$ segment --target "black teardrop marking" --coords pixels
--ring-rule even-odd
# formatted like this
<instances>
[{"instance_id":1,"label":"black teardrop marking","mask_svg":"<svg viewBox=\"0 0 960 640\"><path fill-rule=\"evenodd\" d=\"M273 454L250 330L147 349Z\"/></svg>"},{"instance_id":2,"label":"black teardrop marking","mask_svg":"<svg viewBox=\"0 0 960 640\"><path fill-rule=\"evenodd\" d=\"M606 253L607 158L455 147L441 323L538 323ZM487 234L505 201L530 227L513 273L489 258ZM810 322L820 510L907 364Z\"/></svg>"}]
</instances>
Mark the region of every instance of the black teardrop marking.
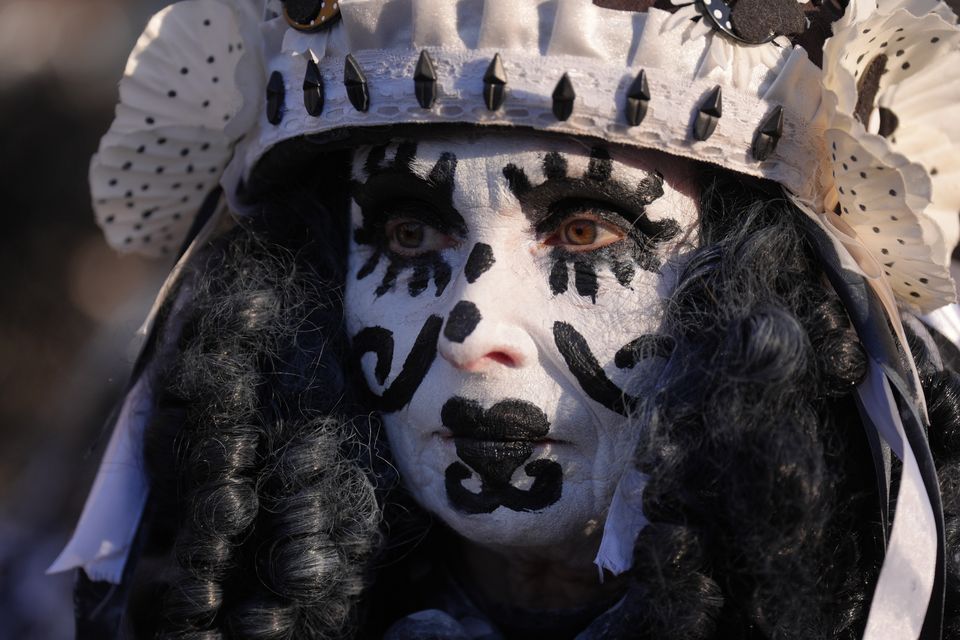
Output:
<instances>
[{"instance_id":1,"label":"black teardrop marking","mask_svg":"<svg viewBox=\"0 0 960 640\"><path fill-rule=\"evenodd\" d=\"M452 275L451 267L438 254L433 262L434 282L436 289L435 297L440 297L451 279Z\"/></svg>"},{"instance_id":2,"label":"black teardrop marking","mask_svg":"<svg viewBox=\"0 0 960 640\"><path fill-rule=\"evenodd\" d=\"M641 70L630 86L627 93L626 108L626 117L627 121L630 126L638 126L646 117L651 96L647 78L645 70Z\"/></svg>"},{"instance_id":3,"label":"black teardrop marking","mask_svg":"<svg viewBox=\"0 0 960 640\"><path fill-rule=\"evenodd\" d=\"M471 251L464 268L464 272L468 283L474 283L495 264L495 259L492 248L489 244L477 242Z\"/></svg>"},{"instance_id":4,"label":"black teardrop marking","mask_svg":"<svg viewBox=\"0 0 960 640\"><path fill-rule=\"evenodd\" d=\"M418 102L423 109L431 109L436 100L437 94L437 75L431 58L429 54L426 50L422 50L414 73L415 94Z\"/></svg>"},{"instance_id":5,"label":"black teardrop marking","mask_svg":"<svg viewBox=\"0 0 960 640\"><path fill-rule=\"evenodd\" d=\"M271 75L267 85L266 96L266 113L268 121L274 125L278 125L282 122L285 103L285 85L283 75L278 71L274 71Z\"/></svg>"},{"instance_id":6,"label":"black teardrop marking","mask_svg":"<svg viewBox=\"0 0 960 640\"><path fill-rule=\"evenodd\" d=\"M722 116L722 88L718 84L707 96L699 107L694 126L694 138L700 141L704 141L711 137L715 131L720 119Z\"/></svg>"},{"instance_id":7,"label":"black teardrop marking","mask_svg":"<svg viewBox=\"0 0 960 640\"><path fill-rule=\"evenodd\" d=\"M764 161L774 152L783 134L784 120L784 110L782 106L777 106L771 114L764 120L755 134L752 151L754 158L758 161Z\"/></svg>"},{"instance_id":8,"label":"black teardrop marking","mask_svg":"<svg viewBox=\"0 0 960 640\"><path fill-rule=\"evenodd\" d=\"M475 304L469 301L459 301L452 310L449 316L444 329L443 334L450 342L463 343L468 336L475 330L482 318L481 314Z\"/></svg>"},{"instance_id":9,"label":"black teardrop marking","mask_svg":"<svg viewBox=\"0 0 960 640\"><path fill-rule=\"evenodd\" d=\"M314 117L318 117L322 113L324 104L324 89L323 80L318 66L315 61L309 59L304 78L303 86L304 98L304 105L308 114Z\"/></svg>"},{"instance_id":10,"label":"black teardrop marking","mask_svg":"<svg viewBox=\"0 0 960 640\"><path fill-rule=\"evenodd\" d=\"M429 284L430 272L429 265L423 264L415 266L412 278L408 284L408 291L411 297L417 297L426 290Z\"/></svg>"},{"instance_id":11,"label":"black teardrop marking","mask_svg":"<svg viewBox=\"0 0 960 640\"><path fill-rule=\"evenodd\" d=\"M559 259L554 262L549 278L549 282L553 295L559 295L567 291L569 282L569 277L567 263L565 259Z\"/></svg>"},{"instance_id":12,"label":"black teardrop marking","mask_svg":"<svg viewBox=\"0 0 960 640\"><path fill-rule=\"evenodd\" d=\"M344 83L348 97L352 105L360 112L366 112L369 107L369 93L367 79L361 67L351 53L346 55L344 67Z\"/></svg>"},{"instance_id":13,"label":"black teardrop marking","mask_svg":"<svg viewBox=\"0 0 960 640\"><path fill-rule=\"evenodd\" d=\"M565 72L558 82L552 94L552 110L556 118L561 121L567 120L572 114L576 97L576 93L568 74Z\"/></svg>"},{"instance_id":14,"label":"black teardrop marking","mask_svg":"<svg viewBox=\"0 0 960 640\"><path fill-rule=\"evenodd\" d=\"M378 287L375 291L376 297L381 297L393 288L402 269L396 262L389 263L380 285Z\"/></svg>"},{"instance_id":15,"label":"black teardrop marking","mask_svg":"<svg viewBox=\"0 0 960 640\"><path fill-rule=\"evenodd\" d=\"M596 303L596 299L599 289L599 285L597 273L593 264L585 261L579 261L574 264L575 285L578 295L590 298L593 303Z\"/></svg>"},{"instance_id":16,"label":"black teardrop marking","mask_svg":"<svg viewBox=\"0 0 960 640\"><path fill-rule=\"evenodd\" d=\"M483 92L484 100L488 110L495 111L501 107L505 99L506 93L507 76L499 53L497 53L491 61L487 69L483 78L484 88Z\"/></svg>"},{"instance_id":17,"label":"black teardrop marking","mask_svg":"<svg viewBox=\"0 0 960 640\"><path fill-rule=\"evenodd\" d=\"M356 277L358 281L368 277L376 268L378 266L382 256L382 252L378 249L374 253L361 268L357 273Z\"/></svg>"},{"instance_id":18,"label":"black teardrop marking","mask_svg":"<svg viewBox=\"0 0 960 640\"><path fill-rule=\"evenodd\" d=\"M632 281L636 273L634 268L629 262L615 262L612 266L612 270L619 284L624 287L628 287Z\"/></svg>"}]
</instances>

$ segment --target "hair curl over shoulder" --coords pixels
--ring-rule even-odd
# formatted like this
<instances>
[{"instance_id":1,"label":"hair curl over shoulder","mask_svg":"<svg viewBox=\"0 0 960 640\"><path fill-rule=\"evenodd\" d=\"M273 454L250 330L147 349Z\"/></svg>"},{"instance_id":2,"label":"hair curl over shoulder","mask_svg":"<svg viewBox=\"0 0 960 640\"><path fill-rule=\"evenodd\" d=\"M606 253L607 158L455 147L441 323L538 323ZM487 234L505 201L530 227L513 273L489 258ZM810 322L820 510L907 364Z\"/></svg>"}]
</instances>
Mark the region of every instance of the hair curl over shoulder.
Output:
<instances>
[{"instance_id":1,"label":"hair curl over shoulder","mask_svg":"<svg viewBox=\"0 0 960 640\"><path fill-rule=\"evenodd\" d=\"M193 302L174 356L157 373L160 415L148 429L147 454L152 485L151 553L163 570L144 562L130 615L137 637L229 638L318 638L369 637L406 612L401 590L416 563L442 561L433 547L408 555L408 543L423 537L430 524L397 486L375 420L355 400L342 319L347 223L345 196L326 194L322 202L304 192L273 200L257 219L216 242L187 280ZM643 503L651 524L640 533L625 601L590 625L590 638L859 638L882 558L872 461L851 393L865 373L866 359L837 296L826 287L795 207L743 179L707 170L698 245L687 258L665 310L665 328L677 345L654 394L640 409L643 432L636 465L651 477ZM960 541L960 378L912 341L931 413L930 440L940 465L949 550ZM947 632L960 635L957 556L949 552Z\"/></svg>"}]
</instances>

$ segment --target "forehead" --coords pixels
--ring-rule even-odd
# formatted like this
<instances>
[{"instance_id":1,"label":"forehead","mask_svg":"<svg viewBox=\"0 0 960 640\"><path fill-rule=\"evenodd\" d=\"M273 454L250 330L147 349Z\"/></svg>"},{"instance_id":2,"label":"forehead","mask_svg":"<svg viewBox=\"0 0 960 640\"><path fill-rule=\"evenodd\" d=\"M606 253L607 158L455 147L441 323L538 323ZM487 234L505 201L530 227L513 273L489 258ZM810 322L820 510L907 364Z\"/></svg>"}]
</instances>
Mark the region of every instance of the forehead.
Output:
<instances>
[{"instance_id":1,"label":"forehead","mask_svg":"<svg viewBox=\"0 0 960 640\"><path fill-rule=\"evenodd\" d=\"M491 132L445 136L430 136L392 140L386 144L359 147L354 153L352 163L352 178L361 183L383 166L402 166L424 179L432 174L441 158L455 158L455 169L451 177L455 183L462 185L473 183L507 182L503 169L510 165L521 170L534 186L560 174L575 177L584 175L593 169L610 173L611 179L629 183L639 180L654 172L661 174L674 191L690 196L696 192L695 163L655 151L605 145L602 141L591 141L568 137L530 133Z\"/></svg>"}]
</instances>

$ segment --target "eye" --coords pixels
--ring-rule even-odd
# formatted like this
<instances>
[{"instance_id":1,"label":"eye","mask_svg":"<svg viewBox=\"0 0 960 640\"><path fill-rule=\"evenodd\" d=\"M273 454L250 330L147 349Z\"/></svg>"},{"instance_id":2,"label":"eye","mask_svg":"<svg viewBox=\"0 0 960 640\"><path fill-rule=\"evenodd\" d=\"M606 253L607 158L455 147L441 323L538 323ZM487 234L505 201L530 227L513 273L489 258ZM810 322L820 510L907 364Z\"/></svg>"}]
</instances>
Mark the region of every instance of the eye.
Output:
<instances>
[{"instance_id":1,"label":"eye","mask_svg":"<svg viewBox=\"0 0 960 640\"><path fill-rule=\"evenodd\" d=\"M549 246L562 246L571 251L578 252L587 252L605 247L618 241L624 237L626 233L614 225L587 214L576 214L561 222L543 243Z\"/></svg>"},{"instance_id":2,"label":"eye","mask_svg":"<svg viewBox=\"0 0 960 640\"><path fill-rule=\"evenodd\" d=\"M410 218L402 217L388 221L385 227L385 233L389 250L397 254L409 256L414 256L433 251L438 251L455 246L457 242L454 238L421 221Z\"/></svg>"}]
</instances>

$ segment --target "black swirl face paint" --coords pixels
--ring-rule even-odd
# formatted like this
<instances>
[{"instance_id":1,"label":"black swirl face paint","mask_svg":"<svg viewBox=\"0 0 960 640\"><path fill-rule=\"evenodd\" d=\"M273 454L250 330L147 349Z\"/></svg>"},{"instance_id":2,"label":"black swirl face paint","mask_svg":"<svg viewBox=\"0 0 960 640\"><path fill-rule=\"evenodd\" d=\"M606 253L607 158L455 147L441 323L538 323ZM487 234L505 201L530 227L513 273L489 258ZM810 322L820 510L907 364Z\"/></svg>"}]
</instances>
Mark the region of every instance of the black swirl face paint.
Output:
<instances>
[{"instance_id":1,"label":"black swirl face paint","mask_svg":"<svg viewBox=\"0 0 960 640\"><path fill-rule=\"evenodd\" d=\"M394 290L400 277L408 271L412 272L407 282L407 292L414 298L428 290L432 278L436 297L441 296L452 278L452 269L440 251L427 251L412 257L390 252L385 232L385 224L392 217L406 217L432 227L441 233L465 235L467 226L452 204L458 158L451 152L443 152L425 178L414 173L413 165L416 160L417 144L411 140L399 143L393 162L385 163L387 145L375 146L369 152L363 167L367 177L366 182L354 184L354 199L360 207L363 220L361 226L354 230L354 242L359 245L373 247L373 252L357 272L357 280L362 280L370 276L385 258L389 263L374 293L378 298Z\"/></svg>"},{"instance_id":2,"label":"black swirl face paint","mask_svg":"<svg viewBox=\"0 0 960 640\"><path fill-rule=\"evenodd\" d=\"M609 379L591 349L585 337L570 324L558 321L553 324L554 343L570 371L586 394L596 402L619 414L626 416L632 412L636 405L638 399L628 394ZM614 359L616 366L621 369L631 369L644 359L655 357L667 358L672 354L675 344L674 340L668 336L648 334L635 339L617 352Z\"/></svg>"},{"instance_id":3,"label":"black swirl face paint","mask_svg":"<svg viewBox=\"0 0 960 640\"><path fill-rule=\"evenodd\" d=\"M534 481L526 491L513 486L510 482L514 472L532 456L535 444L547 436L550 426L546 414L533 404L520 400L504 400L485 410L476 402L453 396L441 408L441 422L452 432L458 457L462 460L451 464L445 472L445 481L449 502L456 510L469 514L491 513L500 506L519 512L538 511L556 503L562 495L563 470L556 461L548 459L537 460L525 465L524 471ZM481 487L479 493L470 492L462 485L475 473L479 476Z\"/></svg>"},{"instance_id":4,"label":"black swirl face paint","mask_svg":"<svg viewBox=\"0 0 960 640\"><path fill-rule=\"evenodd\" d=\"M597 212L597 204L603 205L628 222L627 237L605 247L587 252L570 250L557 245L551 252L552 264L547 281L554 296L566 293L573 286L577 294L595 302L600 288L600 270L607 267L621 286L628 289L638 269L658 273L663 264L657 252L657 244L677 238L681 231L680 225L673 219L653 221L646 217L646 207L663 195L663 176L656 172L650 172L633 188L613 178L613 161L605 149L593 148L586 173L580 178L571 178L568 174L569 161L557 151L544 154L542 170L547 180L534 187L523 169L513 164L506 165L502 172L508 187L520 203L524 213L533 224L537 233L542 235L554 230L564 220L580 211Z\"/></svg>"},{"instance_id":5,"label":"black swirl face paint","mask_svg":"<svg viewBox=\"0 0 960 640\"><path fill-rule=\"evenodd\" d=\"M440 316L433 315L426 320L404 362L402 369L391 385L379 395L367 388L367 400L370 406L384 413L395 412L409 404L436 358L438 340L443 320ZM353 359L357 370L361 370L360 360L367 353L374 353L377 358L375 377L379 384L383 384L392 368L394 348L393 333L381 327L368 327L359 332L353 339Z\"/></svg>"}]
</instances>

